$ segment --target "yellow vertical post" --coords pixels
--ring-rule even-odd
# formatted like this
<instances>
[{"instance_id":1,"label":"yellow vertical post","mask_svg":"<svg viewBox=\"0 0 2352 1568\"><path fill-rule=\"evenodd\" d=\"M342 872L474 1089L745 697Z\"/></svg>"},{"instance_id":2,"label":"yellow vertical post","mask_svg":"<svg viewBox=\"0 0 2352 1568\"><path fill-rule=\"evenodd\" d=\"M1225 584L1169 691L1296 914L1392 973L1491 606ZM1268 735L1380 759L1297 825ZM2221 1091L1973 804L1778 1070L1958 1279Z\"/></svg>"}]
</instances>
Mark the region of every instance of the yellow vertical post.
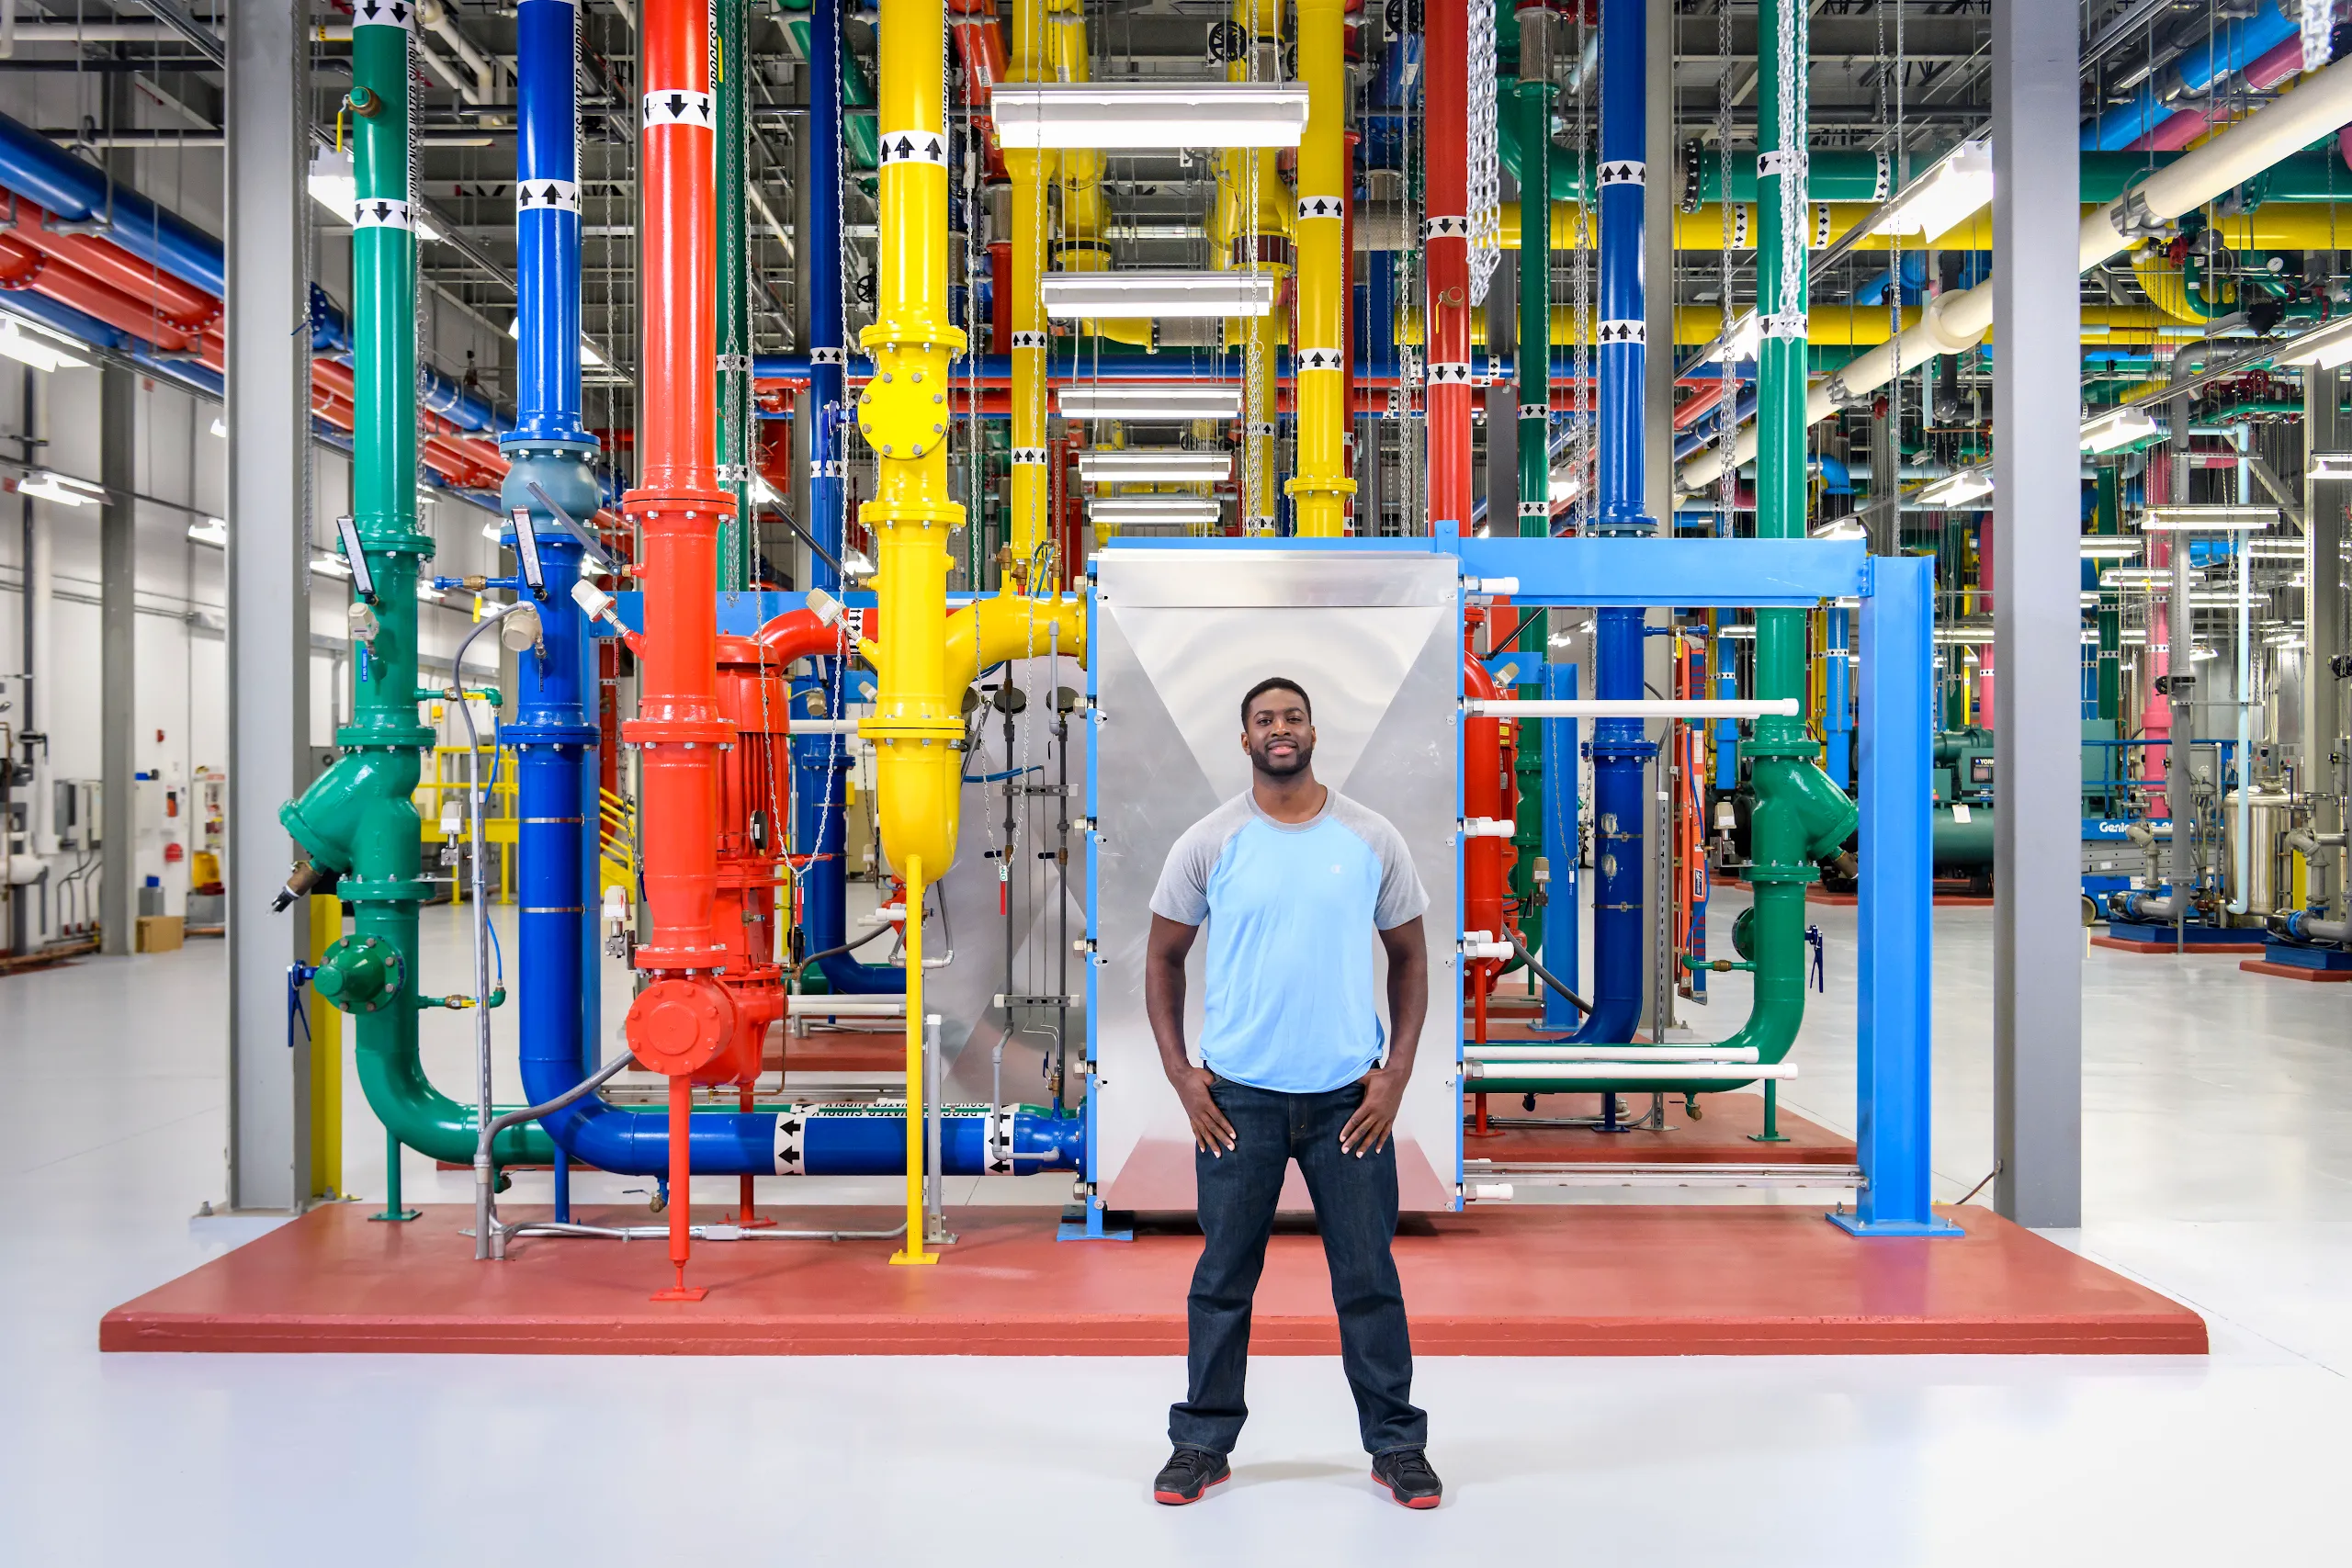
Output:
<instances>
[{"instance_id":1,"label":"yellow vertical post","mask_svg":"<svg viewBox=\"0 0 2352 1568\"><path fill-rule=\"evenodd\" d=\"M1293 209L1275 149L1227 149L1216 153L1219 195L1211 227L1217 269L1257 269L1279 276L1286 272ZM1282 336L1280 317L1271 314L1227 320L1226 343L1241 342L1245 367L1242 464L1237 489L1244 534L1272 534L1279 477L1277 350ZM1227 63L1227 79L1236 82L1277 80L1280 73L1282 0L1233 0L1232 17L1248 41L1242 56Z\"/></svg>"},{"instance_id":2,"label":"yellow vertical post","mask_svg":"<svg viewBox=\"0 0 2352 1568\"><path fill-rule=\"evenodd\" d=\"M311 1168L309 1194L313 1197L343 1197L341 1145L343 1066L341 1012L312 989L305 1001L309 1013L311 1052L310 1075ZM342 902L335 896L313 896L309 900L310 941L309 963L316 965L343 933Z\"/></svg>"},{"instance_id":3,"label":"yellow vertical post","mask_svg":"<svg viewBox=\"0 0 2352 1568\"><path fill-rule=\"evenodd\" d=\"M1345 218L1351 185L1345 138L1348 99L1343 0L1295 0L1300 70L1309 94L1309 113L1297 159L1295 235L1297 340L1292 350L1297 387L1297 472L1285 490L1294 499L1299 536L1335 537L1343 534L1345 498L1357 488L1347 471Z\"/></svg>"},{"instance_id":4,"label":"yellow vertical post","mask_svg":"<svg viewBox=\"0 0 2352 1568\"><path fill-rule=\"evenodd\" d=\"M1043 310L1039 280L1046 264L1048 220L1047 186L1057 167L1055 152L1008 149L1003 152L1012 178L1012 226L1009 286L1012 292L1011 504L1007 536L1016 581L1026 587L1054 534L1049 525L1050 483L1047 397L1048 326ZM1006 80L1016 84L1052 80L1046 39L1046 0L1013 0L1012 48ZM1058 583L1062 574L1049 564L1042 573L1045 582Z\"/></svg>"},{"instance_id":5,"label":"yellow vertical post","mask_svg":"<svg viewBox=\"0 0 2352 1568\"><path fill-rule=\"evenodd\" d=\"M905 1122L907 1230L903 1247L889 1259L896 1265L927 1265L938 1262L938 1255L925 1250L925 1178L924 1033L922 940L923 862L917 855L906 865L905 923L906 1010L905 1066L907 1084Z\"/></svg>"}]
</instances>

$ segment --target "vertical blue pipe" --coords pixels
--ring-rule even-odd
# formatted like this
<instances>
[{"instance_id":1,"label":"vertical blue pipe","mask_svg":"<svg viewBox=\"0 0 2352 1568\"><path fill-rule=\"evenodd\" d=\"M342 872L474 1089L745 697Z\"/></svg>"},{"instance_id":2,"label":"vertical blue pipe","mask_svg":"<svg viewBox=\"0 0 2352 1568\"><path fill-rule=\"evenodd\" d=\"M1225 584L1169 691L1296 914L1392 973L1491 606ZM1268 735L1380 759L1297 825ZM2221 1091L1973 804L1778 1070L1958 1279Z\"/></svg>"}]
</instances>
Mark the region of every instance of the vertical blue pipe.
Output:
<instances>
[{"instance_id":1,"label":"vertical blue pipe","mask_svg":"<svg viewBox=\"0 0 2352 1568\"><path fill-rule=\"evenodd\" d=\"M1534 721L1541 728L1544 795L1542 847L1550 878L1544 915L1543 955L1545 967L1571 989L1580 985L1580 879L1578 874L1578 721L1571 717ZM1578 666L1549 660L1544 665L1544 697L1550 700L1574 700L1577 694ZM1546 986L1543 990L1544 1028L1573 1031L1578 1019L1568 1002Z\"/></svg>"},{"instance_id":2,"label":"vertical blue pipe","mask_svg":"<svg viewBox=\"0 0 2352 1568\"><path fill-rule=\"evenodd\" d=\"M1600 285L1597 365L1600 402L1596 535L1631 537L1648 536L1656 525L1644 514L1645 310L1642 270L1645 236L1646 0L1602 0L1600 10ZM1643 898L1644 768L1656 750L1638 719L1601 719L1594 725L1594 1010L1575 1038L1602 1042L1628 1041L1640 1015L1645 926ZM1637 699L1644 695L1644 614L1615 606L1597 612L1596 686L1600 698Z\"/></svg>"},{"instance_id":3,"label":"vertical blue pipe","mask_svg":"<svg viewBox=\"0 0 2352 1568\"><path fill-rule=\"evenodd\" d=\"M1738 726L1736 720L1718 719L1713 728L1715 772L1713 787L1726 794L1736 789L1738 783ZM1737 700L1736 642L1729 637L1718 637L1714 642L1716 667L1716 696L1723 700Z\"/></svg>"},{"instance_id":4,"label":"vertical blue pipe","mask_svg":"<svg viewBox=\"0 0 2352 1568\"><path fill-rule=\"evenodd\" d=\"M845 411L844 306L841 268L839 6L820 3L810 7L811 107L808 124L808 237L802 250L809 302L811 429L809 433L811 536L837 558L842 551L845 529L845 491L838 425ZM845 800L852 753L844 738L828 735L792 741L795 775L795 847L808 858L799 877L804 952L816 954L842 945L846 934ZM832 991L854 994L903 993L904 971L897 966L863 964L848 954L821 960L819 966ZM832 660L820 660L814 677L796 683L797 711L805 712L811 693L830 716L841 717L844 706L836 686L847 677ZM836 593L842 580L831 565L811 551L811 585Z\"/></svg>"},{"instance_id":5,"label":"vertical blue pipe","mask_svg":"<svg viewBox=\"0 0 2352 1568\"><path fill-rule=\"evenodd\" d=\"M1825 660L1825 710L1822 720L1826 749L1824 769L1841 790L1850 791L1852 784L1850 763L1851 720L1849 688L1849 611L1834 607L1829 610Z\"/></svg>"}]
</instances>

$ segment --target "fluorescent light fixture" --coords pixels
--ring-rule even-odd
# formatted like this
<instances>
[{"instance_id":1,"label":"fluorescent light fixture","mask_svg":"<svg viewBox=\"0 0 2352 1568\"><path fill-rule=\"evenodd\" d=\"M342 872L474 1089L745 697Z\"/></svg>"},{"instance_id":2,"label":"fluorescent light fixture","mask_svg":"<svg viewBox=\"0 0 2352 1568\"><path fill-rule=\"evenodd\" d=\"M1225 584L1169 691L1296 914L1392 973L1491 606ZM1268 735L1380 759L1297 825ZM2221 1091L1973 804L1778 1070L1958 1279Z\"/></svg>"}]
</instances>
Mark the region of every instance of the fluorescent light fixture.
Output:
<instances>
[{"instance_id":1,"label":"fluorescent light fixture","mask_svg":"<svg viewBox=\"0 0 2352 1568\"><path fill-rule=\"evenodd\" d=\"M1910 233L1930 238L1943 234L1986 205L1992 199L1994 177L1991 150L1986 142L1973 141L1957 145L1925 175L1898 196L1871 224L1871 232L1883 234Z\"/></svg>"},{"instance_id":2,"label":"fluorescent light fixture","mask_svg":"<svg viewBox=\"0 0 2352 1568\"><path fill-rule=\"evenodd\" d=\"M1939 625L1934 627L1933 639L1936 643L1951 645L1973 645L1989 644L1994 641L1994 625L1988 620L1969 620Z\"/></svg>"},{"instance_id":3,"label":"fluorescent light fixture","mask_svg":"<svg viewBox=\"0 0 2352 1568\"><path fill-rule=\"evenodd\" d=\"M1308 91L1304 85L1199 81L998 85L992 90L990 110L1000 142L1006 150L1086 149L1129 152L1196 148L1296 148L1308 118Z\"/></svg>"},{"instance_id":4,"label":"fluorescent light fixture","mask_svg":"<svg viewBox=\"0 0 2352 1568\"><path fill-rule=\"evenodd\" d=\"M1753 639L1756 635L1756 628L1753 624L1743 623L1719 627L1717 635L1721 637L1739 639ZM1589 626L1592 623L1587 622L1586 626Z\"/></svg>"},{"instance_id":5,"label":"fluorescent light fixture","mask_svg":"<svg viewBox=\"0 0 2352 1568\"><path fill-rule=\"evenodd\" d=\"M2140 515L2137 525L2142 532L2226 532L2265 529L2276 525L2279 515L2276 507L2179 504L2150 507Z\"/></svg>"},{"instance_id":6,"label":"fluorescent light fixture","mask_svg":"<svg viewBox=\"0 0 2352 1568\"><path fill-rule=\"evenodd\" d=\"M2080 449L2086 453L2101 454L2122 450L2144 441L2160 438L2166 433L2143 407L2124 407L2105 412L2083 422L2080 431Z\"/></svg>"},{"instance_id":7,"label":"fluorescent light fixture","mask_svg":"<svg viewBox=\"0 0 2352 1568\"><path fill-rule=\"evenodd\" d=\"M2289 537L2269 537L2253 536L2241 541L2241 547L2254 559L2290 559L2300 562L2305 558L2308 547L2302 539Z\"/></svg>"},{"instance_id":8,"label":"fluorescent light fixture","mask_svg":"<svg viewBox=\"0 0 2352 1568\"><path fill-rule=\"evenodd\" d=\"M209 432L212 435L225 439L228 434L228 429L223 419L216 416L210 422Z\"/></svg>"},{"instance_id":9,"label":"fluorescent light fixture","mask_svg":"<svg viewBox=\"0 0 2352 1568\"><path fill-rule=\"evenodd\" d=\"M1039 287L1046 316L1059 321L1109 317L1219 318L1264 316L1272 310L1277 290L1272 274L1251 268L1220 272L1141 270L1091 273L1051 273L1040 278Z\"/></svg>"},{"instance_id":10,"label":"fluorescent light fixture","mask_svg":"<svg viewBox=\"0 0 2352 1568\"><path fill-rule=\"evenodd\" d=\"M2143 541L2136 536L2086 536L2080 541L2081 557L2089 559L2126 559L2140 556L2143 547Z\"/></svg>"},{"instance_id":11,"label":"fluorescent light fixture","mask_svg":"<svg viewBox=\"0 0 2352 1568\"><path fill-rule=\"evenodd\" d=\"M1810 536L1817 539L1849 540L1865 538L1868 533L1862 525L1849 515L1827 522L1811 530Z\"/></svg>"},{"instance_id":12,"label":"fluorescent light fixture","mask_svg":"<svg viewBox=\"0 0 2352 1568\"><path fill-rule=\"evenodd\" d=\"M25 330L13 319L0 321L0 353L39 370L49 372L61 368L85 367L90 362L67 353L58 346Z\"/></svg>"},{"instance_id":13,"label":"fluorescent light fixture","mask_svg":"<svg viewBox=\"0 0 2352 1568\"><path fill-rule=\"evenodd\" d=\"M1080 457L1080 478L1088 483L1159 482L1214 482L1230 478L1231 455L1219 451L1129 449L1083 452Z\"/></svg>"},{"instance_id":14,"label":"fluorescent light fixture","mask_svg":"<svg viewBox=\"0 0 2352 1568\"><path fill-rule=\"evenodd\" d=\"M1756 311L1750 310L1736 318L1727 338L1722 340L1710 354L1696 363L1700 364L1752 361L1758 357L1760 345L1760 319Z\"/></svg>"},{"instance_id":15,"label":"fluorescent light fixture","mask_svg":"<svg viewBox=\"0 0 2352 1568\"><path fill-rule=\"evenodd\" d=\"M1995 488L1989 469L1978 468L1960 470L1925 485L1909 498L1914 505L1930 509L1981 509L1974 504L1991 495Z\"/></svg>"},{"instance_id":16,"label":"fluorescent light fixture","mask_svg":"<svg viewBox=\"0 0 2352 1568\"><path fill-rule=\"evenodd\" d=\"M863 580L875 576L877 569L874 562L861 551L850 547L842 552L841 558L842 575L848 580Z\"/></svg>"},{"instance_id":17,"label":"fluorescent light fixture","mask_svg":"<svg viewBox=\"0 0 2352 1568\"><path fill-rule=\"evenodd\" d=\"M2308 479L2324 480L2352 480L2352 452L2313 452L2309 455L2305 472Z\"/></svg>"},{"instance_id":18,"label":"fluorescent light fixture","mask_svg":"<svg viewBox=\"0 0 2352 1568\"><path fill-rule=\"evenodd\" d=\"M784 499L763 476L754 475L751 480L750 491L751 497L755 504L770 506L781 510L785 505Z\"/></svg>"},{"instance_id":19,"label":"fluorescent light fixture","mask_svg":"<svg viewBox=\"0 0 2352 1568\"><path fill-rule=\"evenodd\" d=\"M325 554L314 555L311 562L311 570L316 573L349 581L352 574L348 565L338 557Z\"/></svg>"},{"instance_id":20,"label":"fluorescent light fixture","mask_svg":"<svg viewBox=\"0 0 2352 1568\"><path fill-rule=\"evenodd\" d=\"M308 174L308 189L312 198L347 227L354 223L356 197L356 183L350 152L321 148L314 153ZM414 231L419 243L442 240L441 234L419 214L412 212Z\"/></svg>"},{"instance_id":21,"label":"fluorescent light fixture","mask_svg":"<svg viewBox=\"0 0 2352 1568\"><path fill-rule=\"evenodd\" d=\"M2166 587L2173 581L2170 568L2128 567L2108 569L2102 571L2098 580L2101 586L2109 588L2138 588L2153 589Z\"/></svg>"},{"instance_id":22,"label":"fluorescent light fixture","mask_svg":"<svg viewBox=\"0 0 2352 1568\"><path fill-rule=\"evenodd\" d=\"M1222 505L1211 497L1166 496L1113 496L1087 502L1086 513L1091 521L1125 525L1214 525L1222 518Z\"/></svg>"},{"instance_id":23,"label":"fluorescent light fixture","mask_svg":"<svg viewBox=\"0 0 2352 1568\"><path fill-rule=\"evenodd\" d=\"M2305 367L2318 368L2333 368L2352 361L2352 316L2347 316L2315 328L2306 330L2281 346L2273 362L2279 367Z\"/></svg>"},{"instance_id":24,"label":"fluorescent light fixture","mask_svg":"<svg viewBox=\"0 0 2352 1568\"><path fill-rule=\"evenodd\" d=\"M491 543L503 546L503 532L499 525L492 522L482 525L482 536Z\"/></svg>"},{"instance_id":25,"label":"fluorescent light fixture","mask_svg":"<svg viewBox=\"0 0 2352 1568\"><path fill-rule=\"evenodd\" d=\"M106 494L102 488L81 479L47 470L40 470L28 476L18 483L18 493L72 507L103 502Z\"/></svg>"},{"instance_id":26,"label":"fluorescent light fixture","mask_svg":"<svg viewBox=\"0 0 2352 1568\"><path fill-rule=\"evenodd\" d=\"M201 522L188 525L187 536L192 541L224 549L227 542L227 526L224 519L209 516Z\"/></svg>"},{"instance_id":27,"label":"fluorescent light fixture","mask_svg":"<svg viewBox=\"0 0 2352 1568\"><path fill-rule=\"evenodd\" d=\"M1235 383L1193 383L1112 382L1065 386L1057 390L1060 412L1064 419L1179 420L1228 420L1238 416L1243 389Z\"/></svg>"},{"instance_id":28,"label":"fluorescent light fixture","mask_svg":"<svg viewBox=\"0 0 2352 1568\"><path fill-rule=\"evenodd\" d=\"M589 368L598 368L605 367L606 361L583 333L580 341L580 351L583 367ZM510 321L509 336L519 343L520 335L519 314Z\"/></svg>"},{"instance_id":29,"label":"fluorescent light fixture","mask_svg":"<svg viewBox=\"0 0 2352 1568\"><path fill-rule=\"evenodd\" d=\"M445 604L445 594L428 584L420 582L414 586L415 596L420 602L436 604Z\"/></svg>"},{"instance_id":30,"label":"fluorescent light fixture","mask_svg":"<svg viewBox=\"0 0 2352 1568\"><path fill-rule=\"evenodd\" d=\"M2192 662L2211 660L2218 657L2217 649L2200 645L2193 647L2191 655Z\"/></svg>"}]
</instances>

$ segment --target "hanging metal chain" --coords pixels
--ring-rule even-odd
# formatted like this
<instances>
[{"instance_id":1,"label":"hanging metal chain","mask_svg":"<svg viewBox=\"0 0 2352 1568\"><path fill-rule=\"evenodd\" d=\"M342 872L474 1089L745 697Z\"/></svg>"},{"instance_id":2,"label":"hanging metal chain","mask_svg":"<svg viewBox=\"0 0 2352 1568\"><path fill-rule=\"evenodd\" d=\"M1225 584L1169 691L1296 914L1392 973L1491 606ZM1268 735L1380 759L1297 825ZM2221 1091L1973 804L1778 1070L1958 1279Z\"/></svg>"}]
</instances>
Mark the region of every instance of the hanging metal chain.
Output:
<instances>
[{"instance_id":1,"label":"hanging metal chain","mask_svg":"<svg viewBox=\"0 0 2352 1568\"><path fill-rule=\"evenodd\" d=\"M1500 191L1495 0L1468 0L1468 39L1467 214L1470 243L1471 302L1483 303L1501 255Z\"/></svg>"}]
</instances>

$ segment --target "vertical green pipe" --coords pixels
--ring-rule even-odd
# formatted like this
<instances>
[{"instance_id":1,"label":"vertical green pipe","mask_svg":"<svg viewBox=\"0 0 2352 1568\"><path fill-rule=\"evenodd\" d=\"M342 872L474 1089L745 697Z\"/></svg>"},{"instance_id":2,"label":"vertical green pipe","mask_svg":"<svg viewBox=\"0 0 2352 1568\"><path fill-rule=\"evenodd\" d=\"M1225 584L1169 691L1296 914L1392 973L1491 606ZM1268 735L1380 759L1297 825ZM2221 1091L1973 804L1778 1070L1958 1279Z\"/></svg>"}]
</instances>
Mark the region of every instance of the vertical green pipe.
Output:
<instances>
[{"instance_id":1,"label":"vertical green pipe","mask_svg":"<svg viewBox=\"0 0 2352 1568\"><path fill-rule=\"evenodd\" d=\"M753 415L750 309L751 256L748 219L749 57L746 44L748 0L715 0L718 50L714 71L718 123L716 141L718 423L716 461L722 486L736 497L735 513L721 521L718 547L717 586L723 591L745 588L755 577L756 511L752 497L757 468L757 425Z\"/></svg>"},{"instance_id":2,"label":"vertical green pipe","mask_svg":"<svg viewBox=\"0 0 2352 1568\"><path fill-rule=\"evenodd\" d=\"M1549 205L1539 199L1523 199L1519 279L1517 442L1519 509L1518 532L1522 537L1550 536L1549 443L1551 326ZM1519 77L1512 90L1521 159L1517 175L1522 193L1549 191L1552 175L1551 114L1555 92L1552 70L1558 15L1540 3L1518 8ZM1518 799L1510 888L1520 909L1521 933L1532 951L1543 947L1543 915L1535 901L1534 864L1543 846L1544 783L1541 767L1544 721L1521 721L1516 756ZM1546 654L1547 616L1538 612L1527 615L1516 642L1530 677ZM1540 686L1522 683L1521 696L1541 696Z\"/></svg>"},{"instance_id":3,"label":"vertical green pipe","mask_svg":"<svg viewBox=\"0 0 2352 1568\"><path fill-rule=\"evenodd\" d=\"M2120 712L2120 595L2117 590L2102 589L2097 610L2097 717L2105 720L2118 719ZM2112 536L2120 533L2120 472L2117 467L2108 463L2096 471L2094 530L2098 536ZM2094 562L2095 569L2103 571L2109 562Z\"/></svg>"}]
</instances>

